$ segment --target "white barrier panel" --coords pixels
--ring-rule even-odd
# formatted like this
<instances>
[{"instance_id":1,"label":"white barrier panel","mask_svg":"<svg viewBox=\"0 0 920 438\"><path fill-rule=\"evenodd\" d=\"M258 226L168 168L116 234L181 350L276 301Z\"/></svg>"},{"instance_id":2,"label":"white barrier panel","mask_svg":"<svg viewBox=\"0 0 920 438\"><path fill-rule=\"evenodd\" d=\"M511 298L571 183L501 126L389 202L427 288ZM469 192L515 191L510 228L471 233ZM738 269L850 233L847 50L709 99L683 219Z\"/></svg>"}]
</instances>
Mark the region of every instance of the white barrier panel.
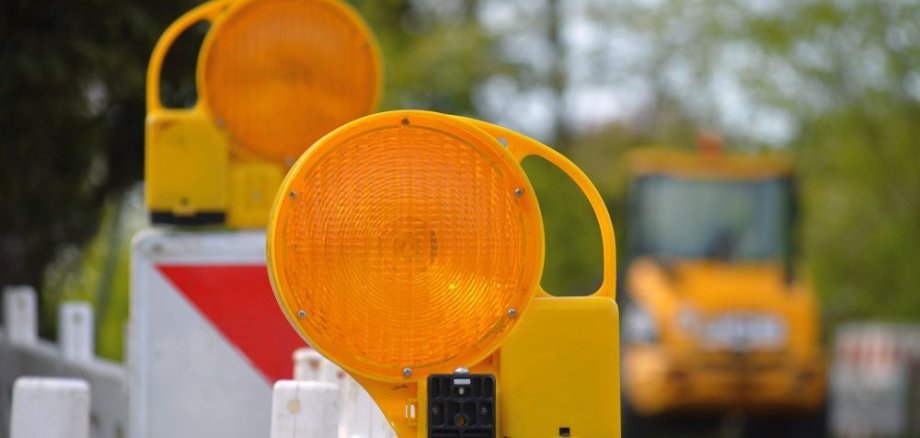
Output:
<instances>
[{"instance_id":1,"label":"white barrier panel","mask_svg":"<svg viewBox=\"0 0 920 438\"><path fill-rule=\"evenodd\" d=\"M314 350L307 348L296 350L294 357L295 380L335 383L339 388L340 417L338 438L396 438L395 433L374 401L361 385L339 367Z\"/></svg>"},{"instance_id":2,"label":"white barrier panel","mask_svg":"<svg viewBox=\"0 0 920 438\"><path fill-rule=\"evenodd\" d=\"M301 438L334 437L338 435L339 421L339 398L340 394L338 385L326 382L294 381L280 381L275 384L272 405L271 438Z\"/></svg>"},{"instance_id":3,"label":"white barrier panel","mask_svg":"<svg viewBox=\"0 0 920 438\"><path fill-rule=\"evenodd\" d=\"M36 294L33 288L29 286L10 286L5 288L3 296L4 304L4 322L7 337L11 343L24 344L33 344L37 337L37 313Z\"/></svg>"},{"instance_id":4,"label":"white barrier panel","mask_svg":"<svg viewBox=\"0 0 920 438\"><path fill-rule=\"evenodd\" d=\"M94 396L90 407L90 436L94 438L124 438L127 431L127 404L126 371L118 364L94 357L92 353L92 309L81 303L66 303L60 314L70 316L59 322L60 338L71 340L69 346L57 345L37 337L36 302L35 291L31 288L18 287L5 289L14 292L5 294L4 324L0 328L0 393L6 396L0 396L0 437L10 430L11 400L9 396L17 379L24 376L63 377L76 378L87 382Z\"/></svg>"},{"instance_id":5,"label":"white barrier panel","mask_svg":"<svg viewBox=\"0 0 920 438\"><path fill-rule=\"evenodd\" d=\"M60 305L58 323L58 343L64 358L77 362L87 362L93 360L95 347L94 336L94 321L92 305L85 302L65 302Z\"/></svg>"},{"instance_id":6,"label":"white barrier panel","mask_svg":"<svg viewBox=\"0 0 920 438\"><path fill-rule=\"evenodd\" d=\"M34 378L21 378L16 381L13 392L12 421L10 432L10 438L89 438L89 417L90 393L88 384L84 381L76 379Z\"/></svg>"},{"instance_id":7,"label":"white barrier panel","mask_svg":"<svg viewBox=\"0 0 920 438\"><path fill-rule=\"evenodd\" d=\"M846 437L891 436L920 436L920 340L920 326L873 323L853 323L838 329L835 338L834 356L830 376L830 430L834 436Z\"/></svg>"},{"instance_id":8,"label":"white barrier panel","mask_svg":"<svg viewBox=\"0 0 920 438\"><path fill-rule=\"evenodd\" d=\"M294 380L305 381L321 381L321 371L323 367L328 361L320 354L314 350L309 348L302 348L295 351L293 355L294 367Z\"/></svg>"},{"instance_id":9,"label":"white barrier panel","mask_svg":"<svg viewBox=\"0 0 920 438\"><path fill-rule=\"evenodd\" d=\"M342 395L343 403L341 411L341 419L340 438L396 438L396 434L390 426L382 412L370 396L358 382L347 376L342 384Z\"/></svg>"},{"instance_id":10,"label":"white barrier panel","mask_svg":"<svg viewBox=\"0 0 920 438\"><path fill-rule=\"evenodd\" d=\"M253 231L187 232L147 229L136 236L133 243L131 266L131 319L128 358L130 385L131 438L219 437L224 438L251 438L265 435L271 424L272 387L275 381L292 378L291 356L295 350L305 345L282 314L272 291L265 264L265 233Z\"/></svg>"}]
</instances>

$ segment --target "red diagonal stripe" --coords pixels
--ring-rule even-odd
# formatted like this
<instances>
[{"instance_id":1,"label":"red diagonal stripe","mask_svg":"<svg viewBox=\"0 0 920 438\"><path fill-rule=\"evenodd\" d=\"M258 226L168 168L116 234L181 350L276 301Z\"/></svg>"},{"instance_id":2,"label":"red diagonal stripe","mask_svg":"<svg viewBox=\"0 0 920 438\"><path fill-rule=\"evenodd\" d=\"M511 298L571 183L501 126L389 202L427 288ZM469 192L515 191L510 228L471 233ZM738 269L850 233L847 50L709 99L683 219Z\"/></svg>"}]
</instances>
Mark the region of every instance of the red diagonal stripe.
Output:
<instances>
[{"instance_id":1,"label":"red diagonal stripe","mask_svg":"<svg viewBox=\"0 0 920 438\"><path fill-rule=\"evenodd\" d=\"M296 333L282 313L273 294L265 265L159 265L158 269L230 343L234 345L269 382L291 378L293 369L292 352L306 345Z\"/></svg>"}]
</instances>

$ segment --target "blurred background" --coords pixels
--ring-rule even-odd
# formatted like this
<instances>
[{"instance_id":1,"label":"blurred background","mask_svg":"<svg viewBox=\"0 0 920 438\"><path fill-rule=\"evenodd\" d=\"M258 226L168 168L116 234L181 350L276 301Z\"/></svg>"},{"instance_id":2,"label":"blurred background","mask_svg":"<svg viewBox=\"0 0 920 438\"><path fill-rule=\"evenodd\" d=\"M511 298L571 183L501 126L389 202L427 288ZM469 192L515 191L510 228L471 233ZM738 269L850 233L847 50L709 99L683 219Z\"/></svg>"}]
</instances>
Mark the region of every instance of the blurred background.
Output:
<instances>
[{"instance_id":1,"label":"blurred background","mask_svg":"<svg viewBox=\"0 0 920 438\"><path fill-rule=\"evenodd\" d=\"M578 164L598 186L616 222L620 267L625 270L628 260L628 151L651 145L695 152L700 132L717 133L728 153L786 152L794 158L799 213L789 233L794 250L788 261L816 292L824 344L848 321L920 322L920 63L920 4L912 1L798 0L701 0L693 3L652 0L351 0L381 41L385 66L385 95L380 109L419 108L472 116L510 127L553 146ZM145 68L154 43L169 23L199 2L178 0L74 1L5 0L0 7L0 228L0 284L32 284L41 292L42 334L53 336L57 302L67 299L90 299L97 309L99 355L118 360L123 356L122 336L128 305L128 259L131 236L147 223L142 199ZM542 161L525 162L547 215L547 262L542 286L559 295L591 293L600 280L600 238L590 208L571 183ZM207 29L198 27L167 59L163 101L185 106L195 101L194 70L197 48ZM711 433L732 429L723 421Z\"/></svg>"}]
</instances>

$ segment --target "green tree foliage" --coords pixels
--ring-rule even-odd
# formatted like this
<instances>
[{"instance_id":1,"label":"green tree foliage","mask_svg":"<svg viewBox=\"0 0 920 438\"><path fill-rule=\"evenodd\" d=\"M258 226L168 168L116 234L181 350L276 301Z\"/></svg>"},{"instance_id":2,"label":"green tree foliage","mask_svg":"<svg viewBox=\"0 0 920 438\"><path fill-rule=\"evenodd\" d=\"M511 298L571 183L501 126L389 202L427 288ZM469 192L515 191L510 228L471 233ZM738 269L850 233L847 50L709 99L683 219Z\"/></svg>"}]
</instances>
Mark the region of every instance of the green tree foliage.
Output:
<instances>
[{"instance_id":1,"label":"green tree foliage","mask_svg":"<svg viewBox=\"0 0 920 438\"><path fill-rule=\"evenodd\" d=\"M23 283L42 288L44 268L60 249L84 244L97 230L102 206L109 195L120 192L142 177L145 66L155 41L171 21L194 3L182 0L105 2L95 1L49 1L13 0L0 3L0 176L0 261L0 284Z\"/></svg>"},{"instance_id":2,"label":"green tree foliage","mask_svg":"<svg viewBox=\"0 0 920 438\"><path fill-rule=\"evenodd\" d=\"M842 0L781 0L758 2L735 0L711 0L664 5L656 2L593 3L593 19L626 30L637 43L650 49L630 68L633 74L648 77L657 89L677 97L699 121L721 127L745 144L771 143L791 147L798 153L803 193L803 250L832 323L848 318L920 319L920 300L915 292L918 276L920 225L920 126L918 122L920 96L920 4L908 1L866 2Z\"/></svg>"},{"instance_id":3,"label":"green tree foliage","mask_svg":"<svg viewBox=\"0 0 920 438\"><path fill-rule=\"evenodd\" d=\"M522 164L535 190L543 216L545 233L545 256L543 276L540 284L549 294L566 296L591 294L600 286L602 273L602 259L599 226L587 200L576 185L566 174L544 159L536 157L527 157Z\"/></svg>"},{"instance_id":4,"label":"green tree foliage","mask_svg":"<svg viewBox=\"0 0 920 438\"><path fill-rule=\"evenodd\" d=\"M823 295L825 312L832 322L848 319L873 319L920 320L920 296L916 293L920 278L920 244L920 123L920 105L915 101L886 99L879 103L844 107L805 121L797 142L803 174L806 215L804 235L816 283Z\"/></svg>"},{"instance_id":5,"label":"green tree foliage","mask_svg":"<svg viewBox=\"0 0 920 438\"><path fill-rule=\"evenodd\" d=\"M476 18L478 0L447 2L435 0L352 0L351 2L370 25L380 43L386 68L384 100L381 109L400 109L404 108L425 109L455 114L474 116L478 114L474 98L476 87L488 77L510 69L509 64L495 60L493 49L493 37L487 34Z\"/></svg>"},{"instance_id":6,"label":"green tree foliage","mask_svg":"<svg viewBox=\"0 0 920 438\"><path fill-rule=\"evenodd\" d=\"M77 300L92 302L95 308L96 342L96 351L99 356L119 360L123 357L124 349L123 335L129 307L130 260L132 236L145 227L147 223L141 187L137 186L121 194L110 196L104 203L100 215L99 229L95 236L81 247L74 245L66 247L60 251L45 271L45 286L41 292L42 300L45 304L41 310L41 321L56 321L57 303L63 300Z\"/></svg>"}]
</instances>

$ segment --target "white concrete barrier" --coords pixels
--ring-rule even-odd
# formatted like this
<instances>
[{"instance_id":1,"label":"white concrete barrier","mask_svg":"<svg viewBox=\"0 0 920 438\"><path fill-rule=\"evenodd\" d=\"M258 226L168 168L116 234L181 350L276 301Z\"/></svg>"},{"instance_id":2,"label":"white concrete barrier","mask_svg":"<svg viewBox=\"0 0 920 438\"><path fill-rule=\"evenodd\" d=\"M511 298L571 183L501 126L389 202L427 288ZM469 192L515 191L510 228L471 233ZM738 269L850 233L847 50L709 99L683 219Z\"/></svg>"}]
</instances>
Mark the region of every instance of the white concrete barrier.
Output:
<instances>
[{"instance_id":1,"label":"white concrete barrier","mask_svg":"<svg viewBox=\"0 0 920 438\"><path fill-rule=\"evenodd\" d=\"M338 436L339 422L339 389L337 384L325 382L295 381L283 380L275 384L273 392L271 431L270 438L300 438L333 437Z\"/></svg>"},{"instance_id":2,"label":"white concrete barrier","mask_svg":"<svg viewBox=\"0 0 920 438\"><path fill-rule=\"evenodd\" d=\"M25 377L17 379L13 392L12 418L10 433L10 438L89 438L90 391L87 382L78 379L34 378Z\"/></svg>"}]
</instances>

